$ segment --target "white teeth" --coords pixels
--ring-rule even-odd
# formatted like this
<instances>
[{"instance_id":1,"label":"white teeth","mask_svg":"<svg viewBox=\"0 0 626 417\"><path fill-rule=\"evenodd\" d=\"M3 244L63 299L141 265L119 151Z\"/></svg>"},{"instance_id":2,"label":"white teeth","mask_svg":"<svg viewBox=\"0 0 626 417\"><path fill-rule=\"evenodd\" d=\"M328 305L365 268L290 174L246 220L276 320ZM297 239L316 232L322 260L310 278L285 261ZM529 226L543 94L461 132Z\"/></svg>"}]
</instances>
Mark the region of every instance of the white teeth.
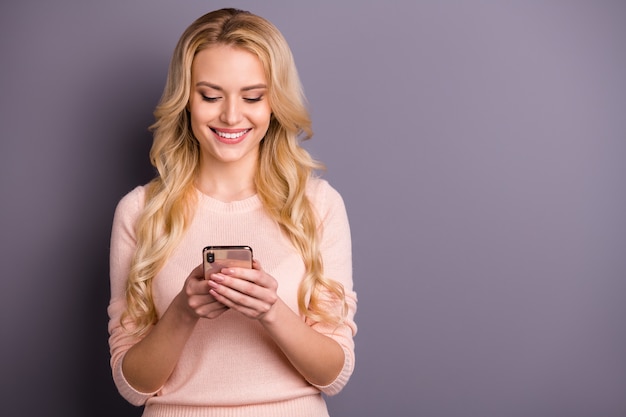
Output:
<instances>
[{"instance_id":1,"label":"white teeth","mask_svg":"<svg viewBox=\"0 0 626 417\"><path fill-rule=\"evenodd\" d=\"M221 137L228 139L235 139L240 137L247 133L250 130L248 129L237 133L227 133L216 130L216 133Z\"/></svg>"}]
</instances>

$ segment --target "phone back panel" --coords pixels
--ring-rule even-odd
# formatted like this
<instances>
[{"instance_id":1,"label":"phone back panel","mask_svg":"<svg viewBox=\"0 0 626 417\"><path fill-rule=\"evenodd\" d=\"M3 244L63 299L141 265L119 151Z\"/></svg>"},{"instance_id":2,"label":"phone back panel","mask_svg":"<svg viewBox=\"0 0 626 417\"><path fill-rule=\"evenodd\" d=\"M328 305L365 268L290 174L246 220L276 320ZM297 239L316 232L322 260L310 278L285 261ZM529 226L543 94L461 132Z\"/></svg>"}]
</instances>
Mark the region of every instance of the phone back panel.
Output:
<instances>
[{"instance_id":1,"label":"phone back panel","mask_svg":"<svg viewBox=\"0 0 626 417\"><path fill-rule=\"evenodd\" d=\"M248 246L208 246L203 249L203 256L204 274L206 279L211 274L219 272L224 268L233 267L252 268L252 249Z\"/></svg>"}]
</instances>

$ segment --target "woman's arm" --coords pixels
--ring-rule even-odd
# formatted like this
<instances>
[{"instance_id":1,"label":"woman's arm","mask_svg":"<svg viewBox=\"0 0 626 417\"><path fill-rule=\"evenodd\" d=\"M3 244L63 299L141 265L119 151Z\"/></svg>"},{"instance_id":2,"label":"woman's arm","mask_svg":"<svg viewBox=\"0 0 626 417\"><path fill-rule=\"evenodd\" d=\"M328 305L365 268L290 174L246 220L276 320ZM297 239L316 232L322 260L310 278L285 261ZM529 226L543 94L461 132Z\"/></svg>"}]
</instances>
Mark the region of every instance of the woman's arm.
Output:
<instances>
[{"instance_id":1,"label":"woman's arm","mask_svg":"<svg viewBox=\"0 0 626 417\"><path fill-rule=\"evenodd\" d=\"M285 304L280 299L274 306L272 311L264 316L260 321L264 327L293 365L310 383L320 386L325 386L333 382L343 369L345 359L342 347L333 339L311 328Z\"/></svg>"},{"instance_id":2,"label":"woman's arm","mask_svg":"<svg viewBox=\"0 0 626 417\"><path fill-rule=\"evenodd\" d=\"M129 349L123 359L122 370L126 380L136 390L142 392L154 392L161 388L170 376L178 361L181 353L195 326L200 317L214 318L226 311L226 307L215 300L209 293L210 289L207 282L204 278L202 264L192 271L186 280L183 290L175 297L163 315L146 336Z\"/></svg>"},{"instance_id":3,"label":"woman's arm","mask_svg":"<svg viewBox=\"0 0 626 417\"><path fill-rule=\"evenodd\" d=\"M110 258L111 298L108 309L109 319L109 340L113 378L120 394L132 404L141 405L161 388L170 375L199 317L216 317L227 309L209 295L209 287L203 276L201 266L193 270L186 280L183 288L173 300L158 322L144 335L139 336L127 331L133 329L133 324L127 320L125 328L121 323L121 318L126 308L126 300L125 293L133 255L136 249L136 239L134 226L144 204L145 187L137 187L119 202L114 216L111 239Z\"/></svg>"},{"instance_id":4,"label":"woman's arm","mask_svg":"<svg viewBox=\"0 0 626 417\"><path fill-rule=\"evenodd\" d=\"M333 339L311 328L276 295L277 285L276 280L262 270L258 261L254 261L254 269L236 268L223 269L221 273L213 274L209 283L212 288L211 292L216 299L225 305L251 318L259 321L297 370L312 384L323 386L331 383L342 370L344 363L344 352L341 346Z\"/></svg>"}]
</instances>

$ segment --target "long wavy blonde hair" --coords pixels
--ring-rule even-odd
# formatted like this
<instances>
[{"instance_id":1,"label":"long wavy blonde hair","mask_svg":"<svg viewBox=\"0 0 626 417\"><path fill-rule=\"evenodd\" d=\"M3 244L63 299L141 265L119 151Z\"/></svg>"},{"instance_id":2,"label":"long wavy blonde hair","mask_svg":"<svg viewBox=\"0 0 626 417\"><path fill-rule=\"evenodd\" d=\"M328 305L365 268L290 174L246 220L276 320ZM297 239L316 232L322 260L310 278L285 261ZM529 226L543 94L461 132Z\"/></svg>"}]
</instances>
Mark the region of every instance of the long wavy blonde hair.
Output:
<instances>
[{"instance_id":1,"label":"long wavy blonde hair","mask_svg":"<svg viewBox=\"0 0 626 417\"><path fill-rule=\"evenodd\" d=\"M159 173L147 186L145 207L136 225L137 247L131 266L126 292L127 308L122 318L125 327L139 334L146 332L157 319L152 290L152 281L181 239L192 219L197 203L194 185L199 164L199 145L191 130L187 107L191 90L191 70L194 57L200 51L217 44L234 46L252 53L261 60L268 82L268 97L272 112L269 128L261 143L255 179L256 189L266 211L279 225L301 255L305 265L306 274L299 287L298 302L300 313L310 320L339 324L343 320L346 310L345 292L342 285L336 281L325 277L319 247L318 222L311 204L305 194L306 184L315 171L323 168L300 144L300 140L312 137L311 123L293 57L286 41L276 27L266 20L248 12L235 9L221 9L204 15L191 24L182 35L174 51L162 97L154 113L156 121L151 127L154 137L149 159ZM326 308L329 302L341 306L340 310Z\"/></svg>"}]
</instances>

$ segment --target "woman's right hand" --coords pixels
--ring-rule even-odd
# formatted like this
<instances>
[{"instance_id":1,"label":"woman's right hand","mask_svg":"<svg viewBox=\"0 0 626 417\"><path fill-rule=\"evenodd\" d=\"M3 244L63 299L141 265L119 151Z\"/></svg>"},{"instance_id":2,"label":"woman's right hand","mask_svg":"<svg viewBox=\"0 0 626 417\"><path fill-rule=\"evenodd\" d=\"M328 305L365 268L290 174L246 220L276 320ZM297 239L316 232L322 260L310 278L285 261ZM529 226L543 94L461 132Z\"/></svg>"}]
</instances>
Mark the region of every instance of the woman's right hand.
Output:
<instances>
[{"instance_id":1,"label":"woman's right hand","mask_svg":"<svg viewBox=\"0 0 626 417\"><path fill-rule=\"evenodd\" d=\"M202 263L192 271L185 281L183 289L179 295L188 313L195 317L213 319L219 316L229 309L225 305L219 302L209 293L211 289L208 281L204 277L204 273Z\"/></svg>"}]
</instances>

